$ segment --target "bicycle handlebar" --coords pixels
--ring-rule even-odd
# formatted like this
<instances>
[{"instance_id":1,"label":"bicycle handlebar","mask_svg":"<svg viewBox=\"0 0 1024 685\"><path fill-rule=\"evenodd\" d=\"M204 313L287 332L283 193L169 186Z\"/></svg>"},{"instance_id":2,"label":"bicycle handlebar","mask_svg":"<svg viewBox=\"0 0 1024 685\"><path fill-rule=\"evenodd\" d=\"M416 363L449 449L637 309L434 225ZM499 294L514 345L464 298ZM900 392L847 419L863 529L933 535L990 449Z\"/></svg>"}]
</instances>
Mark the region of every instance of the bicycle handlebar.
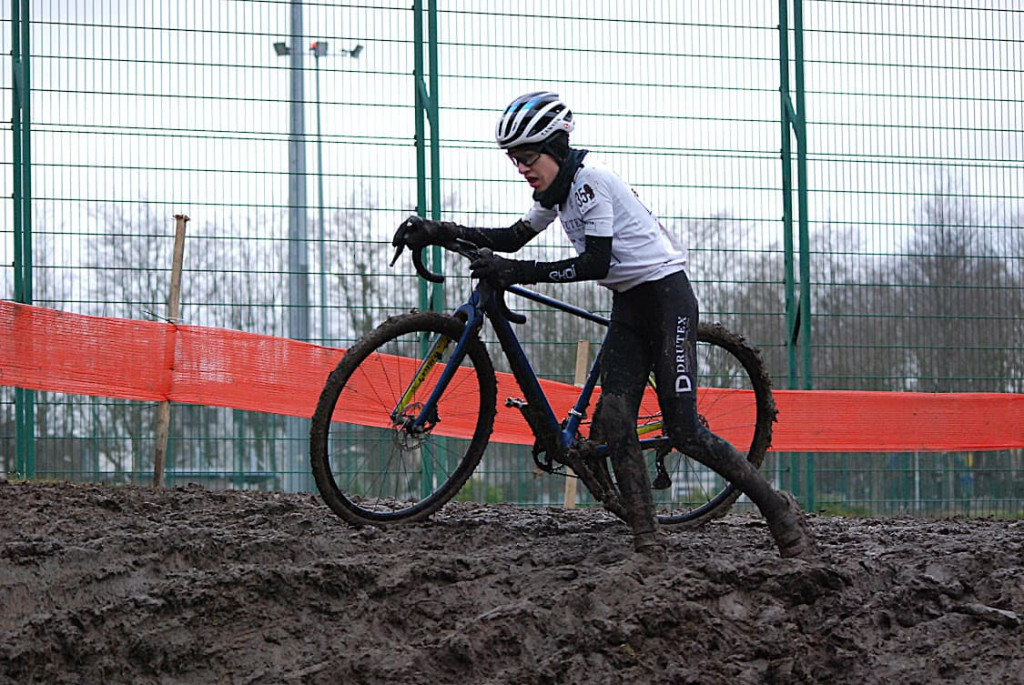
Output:
<instances>
[{"instance_id":1,"label":"bicycle handlebar","mask_svg":"<svg viewBox=\"0 0 1024 685\"><path fill-rule=\"evenodd\" d=\"M440 246L450 251L454 252L472 261L486 250L490 252L487 248L483 248L463 239L457 238ZM441 283L445 282L445 276L439 273L432 272L423 262L423 253L424 247L411 248L413 264L419 276L432 283ZM526 322L527 316L510 310L505 302L504 295L506 291L494 288L493 291L495 295L498 308L502 316L513 323L521 324ZM399 245L396 250L390 266L394 266L406 245Z\"/></svg>"},{"instance_id":2,"label":"bicycle handlebar","mask_svg":"<svg viewBox=\"0 0 1024 685\"><path fill-rule=\"evenodd\" d=\"M430 271L423 262L423 248L412 250L412 257L413 263L418 274L427 281L435 283L442 283L446 280L444 275Z\"/></svg>"}]
</instances>

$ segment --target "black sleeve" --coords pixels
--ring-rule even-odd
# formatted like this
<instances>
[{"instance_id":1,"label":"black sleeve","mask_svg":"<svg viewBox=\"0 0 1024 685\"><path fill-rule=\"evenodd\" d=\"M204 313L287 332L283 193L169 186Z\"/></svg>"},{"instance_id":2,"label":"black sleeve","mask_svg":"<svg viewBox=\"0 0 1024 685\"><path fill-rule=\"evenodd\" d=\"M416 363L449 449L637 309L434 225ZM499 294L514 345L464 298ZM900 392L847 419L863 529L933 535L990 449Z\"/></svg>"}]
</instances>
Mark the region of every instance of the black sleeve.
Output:
<instances>
[{"instance_id":1,"label":"black sleeve","mask_svg":"<svg viewBox=\"0 0 1024 685\"><path fill-rule=\"evenodd\" d=\"M526 244L537 235L529 224L520 220L508 228L488 228L460 227L460 236L480 247L485 247L498 252L515 252Z\"/></svg>"},{"instance_id":2,"label":"black sleeve","mask_svg":"<svg viewBox=\"0 0 1024 685\"><path fill-rule=\"evenodd\" d=\"M607 274L611 263L612 245L612 237L606 237L586 236L585 250L575 257L553 262L534 262L529 282L570 282L603 279Z\"/></svg>"}]
</instances>

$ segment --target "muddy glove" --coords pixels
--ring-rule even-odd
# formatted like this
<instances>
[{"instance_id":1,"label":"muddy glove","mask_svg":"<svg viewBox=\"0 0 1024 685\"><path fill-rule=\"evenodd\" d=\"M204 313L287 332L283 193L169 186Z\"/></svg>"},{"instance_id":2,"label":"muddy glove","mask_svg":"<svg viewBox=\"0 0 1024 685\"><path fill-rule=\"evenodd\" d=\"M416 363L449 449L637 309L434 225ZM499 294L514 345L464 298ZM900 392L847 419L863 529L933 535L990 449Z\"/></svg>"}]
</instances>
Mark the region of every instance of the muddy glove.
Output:
<instances>
[{"instance_id":1,"label":"muddy glove","mask_svg":"<svg viewBox=\"0 0 1024 685\"><path fill-rule=\"evenodd\" d=\"M488 249L482 249L479 254L471 263L471 271L473 278L485 280L498 289L504 289L513 284L520 283L536 283L536 262L506 259L495 255Z\"/></svg>"},{"instance_id":2,"label":"muddy glove","mask_svg":"<svg viewBox=\"0 0 1024 685\"><path fill-rule=\"evenodd\" d=\"M405 246L415 250L431 245L443 245L461 236L461 227L451 222L440 222L426 219L413 215L402 222L394 234L392 245L396 247Z\"/></svg>"}]
</instances>

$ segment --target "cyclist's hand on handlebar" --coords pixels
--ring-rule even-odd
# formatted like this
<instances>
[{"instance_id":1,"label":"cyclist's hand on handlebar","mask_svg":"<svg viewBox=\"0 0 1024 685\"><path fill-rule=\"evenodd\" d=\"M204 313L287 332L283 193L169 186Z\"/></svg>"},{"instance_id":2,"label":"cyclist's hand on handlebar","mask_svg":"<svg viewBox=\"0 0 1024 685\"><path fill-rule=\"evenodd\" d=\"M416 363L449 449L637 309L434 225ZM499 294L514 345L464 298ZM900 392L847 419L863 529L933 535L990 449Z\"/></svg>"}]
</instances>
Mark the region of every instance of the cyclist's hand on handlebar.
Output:
<instances>
[{"instance_id":1,"label":"cyclist's hand on handlebar","mask_svg":"<svg viewBox=\"0 0 1024 685\"><path fill-rule=\"evenodd\" d=\"M447 243L459 237L461 233L458 226L451 222L441 222L424 219L413 214L400 224L393 237L392 244L395 247L407 246L412 249L420 249L430 245Z\"/></svg>"},{"instance_id":2,"label":"cyclist's hand on handlebar","mask_svg":"<svg viewBox=\"0 0 1024 685\"><path fill-rule=\"evenodd\" d=\"M481 249L478 255L471 263L471 273L474 278L485 280L497 288L504 289L513 284L520 283L533 283L537 281L534 275L536 262L528 261L507 259L494 254L488 249Z\"/></svg>"}]
</instances>

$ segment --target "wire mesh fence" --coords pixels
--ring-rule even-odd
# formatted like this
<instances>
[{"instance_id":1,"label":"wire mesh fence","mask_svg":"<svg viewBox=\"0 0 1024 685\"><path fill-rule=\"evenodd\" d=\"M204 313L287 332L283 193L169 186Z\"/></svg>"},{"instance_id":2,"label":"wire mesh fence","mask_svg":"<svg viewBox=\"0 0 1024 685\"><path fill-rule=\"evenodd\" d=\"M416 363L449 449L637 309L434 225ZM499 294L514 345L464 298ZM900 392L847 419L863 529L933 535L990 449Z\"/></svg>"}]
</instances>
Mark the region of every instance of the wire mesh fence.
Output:
<instances>
[{"instance_id":1,"label":"wire mesh fence","mask_svg":"<svg viewBox=\"0 0 1024 685\"><path fill-rule=\"evenodd\" d=\"M405 262L390 268L390 235L400 220L417 209L476 226L508 226L531 204L527 188L492 142L493 125L503 105L520 92L546 88L558 91L577 113L573 141L618 170L674 235L687 245L703 320L721 320L759 345L779 388L1024 393L1024 233L1023 10L1014 2L891 3L844 0L793 2L598 2L563 5L535 2L314 2L205 0L199 3L36 0L4 7L3 107L10 112L27 92L31 116L31 220L0 227L0 295L16 300L16 262L28 263L34 304L87 314L133 318L165 317L174 214L189 215L182 306L183 322L284 336L344 349L384 317L423 304L423 289ZM857 513L962 513L1019 516L1024 498L1024 471L1019 450L968 454L770 454L766 468L776 482L830 510ZM17 449L16 434L27 429L18 390L0 386L0 469L20 476L136 482L152 477L153 404L39 392L32 394L33 460ZM167 482L200 481L217 487L309 488L305 421L207 406L174 406ZM799 340L811 357L810 375L795 372L786 296L787 240L782 199L791 191L779 153L785 140L804 146L811 337ZM528 449L493 444L464 497L540 504L561 502L561 481L535 478ZM578 338L600 344L601 328L567 321L522 302L531 322L520 331L541 377L570 382ZM802 70L805 141L796 141L785 123L779 83ZM7 217L15 216L16 179L24 138L2 139L2 191ZM547 290L587 308L607 312L609 299L588 284ZM523 250L530 258L566 256L569 244L555 226ZM470 288L463 265L450 260L445 295L450 305ZM779 63L798 31L780 22L802 12L802 61ZM10 52L20 46L32 71L28 86ZM422 151L438 154L437 174L420 164ZM28 234L32 254L16 253ZM423 184L436 190L424 206Z\"/></svg>"}]
</instances>

